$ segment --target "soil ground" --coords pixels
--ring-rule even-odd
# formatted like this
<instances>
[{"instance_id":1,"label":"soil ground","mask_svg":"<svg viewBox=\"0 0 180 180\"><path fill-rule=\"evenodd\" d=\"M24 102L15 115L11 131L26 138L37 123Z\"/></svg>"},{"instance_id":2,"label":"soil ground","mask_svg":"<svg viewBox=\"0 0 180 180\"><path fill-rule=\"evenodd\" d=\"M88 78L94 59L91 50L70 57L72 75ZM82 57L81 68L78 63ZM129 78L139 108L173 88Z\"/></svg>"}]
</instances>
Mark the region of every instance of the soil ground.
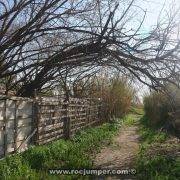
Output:
<instances>
[{"instance_id":1,"label":"soil ground","mask_svg":"<svg viewBox=\"0 0 180 180\"><path fill-rule=\"evenodd\" d=\"M137 130L138 132L138 123L135 123L137 124L131 126L123 125L119 130L118 134L113 138L113 142L108 146L103 148L98 154L96 154L94 161L94 168L101 169L108 169L112 170L113 169L124 170L128 169L131 175L131 168L133 172L134 170L134 165L139 149L139 136ZM96 177L95 179L99 180L124 179L133 179L136 177L134 176L135 175L131 176L123 175L125 176L108 176ZM140 118L139 116L135 115L132 117L136 119L136 120Z\"/></svg>"}]
</instances>

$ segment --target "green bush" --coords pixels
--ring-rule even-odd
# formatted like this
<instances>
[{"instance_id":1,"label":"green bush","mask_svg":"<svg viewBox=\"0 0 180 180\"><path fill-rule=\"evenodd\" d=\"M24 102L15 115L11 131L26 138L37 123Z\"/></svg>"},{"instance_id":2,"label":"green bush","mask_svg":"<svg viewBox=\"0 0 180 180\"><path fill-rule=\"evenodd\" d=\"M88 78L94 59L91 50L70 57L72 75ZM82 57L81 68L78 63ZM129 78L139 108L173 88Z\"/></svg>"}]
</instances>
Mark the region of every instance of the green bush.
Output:
<instances>
[{"instance_id":1,"label":"green bush","mask_svg":"<svg viewBox=\"0 0 180 180\"><path fill-rule=\"evenodd\" d=\"M160 126L164 124L165 124L169 117L168 113L171 111L171 107L169 103L168 99L165 94L158 92L152 92L150 95L145 97L144 100L144 110L146 115L150 121L149 120L149 125L154 126Z\"/></svg>"},{"instance_id":2,"label":"green bush","mask_svg":"<svg viewBox=\"0 0 180 180\"><path fill-rule=\"evenodd\" d=\"M112 118L120 118L122 117L129 112L135 92L135 91L132 86L128 83L128 79L116 73L115 74L109 73L111 74L102 75L104 74L98 74L89 78L89 77L76 82L74 87L73 89L73 93L75 97L83 97L100 98L103 106L101 110L102 111L101 115L107 120L107 118L111 119Z\"/></svg>"},{"instance_id":3,"label":"green bush","mask_svg":"<svg viewBox=\"0 0 180 180\"><path fill-rule=\"evenodd\" d=\"M177 87L171 84L168 84L164 87L166 87L166 92L159 92L153 91L148 95L144 98L144 109L145 113L149 120L149 125L158 127L162 126L166 126L167 128L173 125L175 129L178 129L179 128L180 120L179 112L180 106L180 89Z\"/></svg>"},{"instance_id":4,"label":"green bush","mask_svg":"<svg viewBox=\"0 0 180 180\"><path fill-rule=\"evenodd\" d=\"M110 118L114 117L117 118L122 117L127 114L130 110L130 109L135 92L131 86L128 83L127 79L114 76L113 78L106 82L102 92L101 95L102 100L104 105L106 105L102 108L104 108L104 114L107 118L109 116Z\"/></svg>"}]
</instances>

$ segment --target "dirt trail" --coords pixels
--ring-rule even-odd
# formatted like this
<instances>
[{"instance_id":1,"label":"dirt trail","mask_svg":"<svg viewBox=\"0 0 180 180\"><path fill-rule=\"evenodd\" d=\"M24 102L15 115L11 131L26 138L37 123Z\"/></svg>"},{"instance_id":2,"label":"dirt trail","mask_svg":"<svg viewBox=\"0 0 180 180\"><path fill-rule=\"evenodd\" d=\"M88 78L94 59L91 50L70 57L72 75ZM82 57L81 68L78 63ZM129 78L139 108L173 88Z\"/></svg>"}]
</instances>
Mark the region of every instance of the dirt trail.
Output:
<instances>
[{"instance_id":1,"label":"dirt trail","mask_svg":"<svg viewBox=\"0 0 180 180\"><path fill-rule=\"evenodd\" d=\"M95 168L104 169L127 169L134 168L134 164L139 148L139 136L137 132L138 128L138 126L136 123L135 125L129 126L122 126L119 131L119 132L113 139L113 140L112 144L108 146L103 148L100 153L97 154L94 160L94 166ZM134 116L133 118L137 119L138 118L139 120L139 116ZM111 178L104 178L107 179L113 179Z\"/></svg>"}]
</instances>

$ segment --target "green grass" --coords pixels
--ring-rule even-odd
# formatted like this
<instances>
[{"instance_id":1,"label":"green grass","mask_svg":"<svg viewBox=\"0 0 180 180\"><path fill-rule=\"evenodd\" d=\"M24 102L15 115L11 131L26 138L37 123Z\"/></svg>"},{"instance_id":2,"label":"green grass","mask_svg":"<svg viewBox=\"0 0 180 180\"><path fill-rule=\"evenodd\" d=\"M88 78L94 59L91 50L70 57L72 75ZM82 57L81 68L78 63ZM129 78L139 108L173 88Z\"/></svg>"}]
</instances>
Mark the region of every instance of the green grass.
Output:
<instances>
[{"instance_id":1,"label":"green grass","mask_svg":"<svg viewBox=\"0 0 180 180\"><path fill-rule=\"evenodd\" d=\"M141 146L139 155L136 166L137 172L137 176L139 180L149 179L158 180L174 180L178 179L179 176L180 178L180 158L176 158L172 156L173 157L162 155L158 155L156 154L150 157L148 156L146 152L147 152L149 147L147 144Z\"/></svg>"},{"instance_id":2,"label":"green grass","mask_svg":"<svg viewBox=\"0 0 180 180\"><path fill-rule=\"evenodd\" d=\"M143 108L137 107L132 106L128 115L127 115L122 119L123 121L123 125L128 126L130 126L137 125L139 122L140 117L142 117L144 113Z\"/></svg>"},{"instance_id":3,"label":"green grass","mask_svg":"<svg viewBox=\"0 0 180 180\"><path fill-rule=\"evenodd\" d=\"M123 119L123 125L128 126L133 126L136 122L137 124L138 118L137 120L136 115L132 114L130 114L126 115Z\"/></svg>"},{"instance_id":4,"label":"green grass","mask_svg":"<svg viewBox=\"0 0 180 180\"><path fill-rule=\"evenodd\" d=\"M142 107L138 107L132 106L130 110L130 113L138 115L143 115L144 113L144 111Z\"/></svg>"},{"instance_id":5,"label":"green grass","mask_svg":"<svg viewBox=\"0 0 180 180\"><path fill-rule=\"evenodd\" d=\"M140 128L139 132L141 137L141 145L139 155L137 159L137 163L136 166L138 174L137 177L141 180L147 179L160 180L175 180L179 178L177 177L180 177L179 171L180 173L180 160L179 158L175 158L164 155L158 155L156 154L152 157L147 156L147 153L152 144L157 143L165 143L165 142L169 137L166 133L158 131L159 130L155 129L149 125L149 120L144 115L140 121Z\"/></svg>"},{"instance_id":6,"label":"green grass","mask_svg":"<svg viewBox=\"0 0 180 180\"><path fill-rule=\"evenodd\" d=\"M165 157L161 155L157 155L151 158L151 159L141 154L137 165L138 167L137 171L138 173L138 179L141 180L147 179L160 180L174 180L178 179L179 176L180 178L180 159L178 158L174 159L169 157Z\"/></svg>"},{"instance_id":7,"label":"green grass","mask_svg":"<svg viewBox=\"0 0 180 180\"><path fill-rule=\"evenodd\" d=\"M141 139L144 145L145 143L149 144L157 142L163 142L168 138L168 134L164 132L158 130L160 129L152 127L149 123L149 119L145 116L143 116L140 120L140 126L139 131L141 138Z\"/></svg>"},{"instance_id":8,"label":"green grass","mask_svg":"<svg viewBox=\"0 0 180 180\"><path fill-rule=\"evenodd\" d=\"M78 134L71 140L66 141L62 139L54 142L48 145L32 147L26 151L20 154L12 155L0 161L0 179L60 179L58 178L65 179L81 179L82 177L76 175L72 175L65 176L61 175L52 175L48 174L48 169L56 168L69 169L92 168L92 161L91 156L93 152L97 151L105 144L110 142L112 138L116 133L118 129L121 124L117 120L113 123L107 123L95 128L90 128L84 131L82 131Z\"/></svg>"}]
</instances>

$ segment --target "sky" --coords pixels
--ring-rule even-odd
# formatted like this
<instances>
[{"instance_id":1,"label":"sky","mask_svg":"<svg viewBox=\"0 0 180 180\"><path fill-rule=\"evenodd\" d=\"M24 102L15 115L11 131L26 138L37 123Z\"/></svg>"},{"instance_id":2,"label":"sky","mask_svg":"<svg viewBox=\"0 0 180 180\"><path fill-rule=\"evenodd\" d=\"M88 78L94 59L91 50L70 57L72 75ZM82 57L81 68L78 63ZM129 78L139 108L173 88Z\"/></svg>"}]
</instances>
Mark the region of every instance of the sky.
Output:
<instances>
[{"instance_id":1,"label":"sky","mask_svg":"<svg viewBox=\"0 0 180 180\"><path fill-rule=\"evenodd\" d=\"M144 0L142 1L140 0L138 4L145 10L147 11L146 20L145 18L144 26L151 26L155 24L156 24L157 20L162 8L163 8L164 4L164 3L168 5L165 6L168 6L172 0L150 0L148 1Z\"/></svg>"},{"instance_id":2,"label":"sky","mask_svg":"<svg viewBox=\"0 0 180 180\"><path fill-rule=\"evenodd\" d=\"M172 11L174 12L175 10L180 9L180 0L136 0L136 2L135 4L140 7L144 10L147 11L145 20L144 21L141 31L145 33L150 31L153 27L153 25L156 25L159 18L160 13L161 15L161 19L163 19L167 17L167 14L165 13L169 12L169 9L173 9ZM141 83L139 82L138 81L135 85L136 89L137 89L137 93L141 101L143 100L143 96L149 92L149 88ZM180 13L179 15L179 19L177 19L179 22L180 18Z\"/></svg>"},{"instance_id":3,"label":"sky","mask_svg":"<svg viewBox=\"0 0 180 180\"><path fill-rule=\"evenodd\" d=\"M147 11L146 18L143 26L145 30L152 28L150 27L156 24L160 14L161 12L161 19L166 18L167 15L166 14L169 10L170 9L176 10L180 8L180 0L136 0L136 4L140 6L142 8Z\"/></svg>"}]
</instances>

